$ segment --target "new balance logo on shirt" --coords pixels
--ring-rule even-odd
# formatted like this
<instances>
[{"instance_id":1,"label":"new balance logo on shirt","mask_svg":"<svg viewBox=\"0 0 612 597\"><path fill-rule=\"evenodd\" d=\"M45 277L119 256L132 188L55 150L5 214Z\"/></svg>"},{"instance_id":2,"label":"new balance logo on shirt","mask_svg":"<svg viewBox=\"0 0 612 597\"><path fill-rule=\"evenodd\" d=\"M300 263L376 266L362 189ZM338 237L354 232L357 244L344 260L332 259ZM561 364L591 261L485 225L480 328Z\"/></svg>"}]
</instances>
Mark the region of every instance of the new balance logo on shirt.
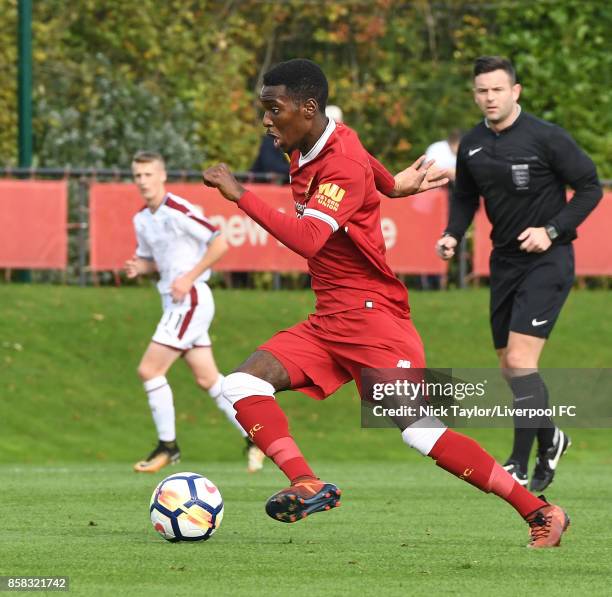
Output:
<instances>
[{"instance_id":1,"label":"new balance logo on shirt","mask_svg":"<svg viewBox=\"0 0 612 597\"><path fill-rule=\"evenodd\" d=\"M399 360L396 366L398 368L411 368L411 361L407 360Z\"/></svg>"}]
</instances>

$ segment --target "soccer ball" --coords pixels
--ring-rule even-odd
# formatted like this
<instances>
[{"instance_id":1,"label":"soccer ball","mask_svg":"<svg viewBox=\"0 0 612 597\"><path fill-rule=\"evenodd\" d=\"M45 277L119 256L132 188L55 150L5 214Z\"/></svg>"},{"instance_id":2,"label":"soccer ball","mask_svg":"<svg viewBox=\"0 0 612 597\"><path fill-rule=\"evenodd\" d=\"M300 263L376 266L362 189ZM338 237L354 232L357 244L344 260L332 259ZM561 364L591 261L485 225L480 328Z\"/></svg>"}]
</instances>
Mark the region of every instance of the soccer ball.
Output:
<instances>
[{"instance_id":1,"label":"soccer ball","mask_svg":"<svg viewBox=\"0 0 612 597\"><path fill-rule=\"evenodd\" d=\"M167 540L172 542L185 541L203 541L209 539L220 526L223 516L224 507L221 495L216 485L203 476L190 472L184 472L171 475L160 482L153 492L150 503L150 515L151 521L156 531Z\"/></svg>"}]
</instances>

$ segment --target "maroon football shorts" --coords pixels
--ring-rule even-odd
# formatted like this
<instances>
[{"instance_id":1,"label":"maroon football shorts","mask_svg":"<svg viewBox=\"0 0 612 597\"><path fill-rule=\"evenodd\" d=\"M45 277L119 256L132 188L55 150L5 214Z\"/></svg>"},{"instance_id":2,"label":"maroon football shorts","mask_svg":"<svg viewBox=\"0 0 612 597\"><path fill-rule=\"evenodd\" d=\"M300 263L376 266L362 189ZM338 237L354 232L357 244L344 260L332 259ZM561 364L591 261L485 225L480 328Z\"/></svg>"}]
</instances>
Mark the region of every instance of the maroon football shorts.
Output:
<instances>
[{"instance_id":1,"label":"maroon football shorts","mask_svg":"<svg viewBox=\"0 0 612 597\"><path fill-rule=\"evenodd\" d=\"M307 320L276 334L258 348L274 355L286 369L291 381L291 388L302 392L316 399L322 400L332 394L342 385L354 379L361 394L361 368L425 368L425 357L422 341L411 320L406 317L399 317L382 310L364 308L350 310L330 315L310 315Z\"/></svg>"}]
</instances>

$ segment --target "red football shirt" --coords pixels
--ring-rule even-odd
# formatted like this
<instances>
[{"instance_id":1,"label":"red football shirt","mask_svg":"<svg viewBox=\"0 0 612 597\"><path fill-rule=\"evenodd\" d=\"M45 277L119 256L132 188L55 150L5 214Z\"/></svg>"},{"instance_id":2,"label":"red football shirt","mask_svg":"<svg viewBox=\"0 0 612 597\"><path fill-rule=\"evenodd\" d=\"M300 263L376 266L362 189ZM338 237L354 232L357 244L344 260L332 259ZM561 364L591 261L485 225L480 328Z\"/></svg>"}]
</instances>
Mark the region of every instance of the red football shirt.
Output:
<instances>
[{"instance_id":1,"label":"red football shirt","mask_svg":"<svg viewBox=\"0 0 612 597\"><path fill-rule=\"evenodd\" d=\"M363 147L356 133L348 127L330 120L324 133L308 154L302 156L298 150L291 155L291 185L297 217L302 219L301 227L287 221L288 216L264 207L262 202L251 192L245 193L238 203L242 209L289 247L306 256L312 280L312 287L317 297L316 312L322 315L368 306L389 310L398 315L406 316L409 312L406 288L395 276L385 260L386 250L381 229L380 214L380 200L369 154ZM309 236L307 240L316 250L303 249L295 235ZM386 177L377 170L377 181ZM319 249L318 238L324 243Z\"/></svg>"}]
</instances>

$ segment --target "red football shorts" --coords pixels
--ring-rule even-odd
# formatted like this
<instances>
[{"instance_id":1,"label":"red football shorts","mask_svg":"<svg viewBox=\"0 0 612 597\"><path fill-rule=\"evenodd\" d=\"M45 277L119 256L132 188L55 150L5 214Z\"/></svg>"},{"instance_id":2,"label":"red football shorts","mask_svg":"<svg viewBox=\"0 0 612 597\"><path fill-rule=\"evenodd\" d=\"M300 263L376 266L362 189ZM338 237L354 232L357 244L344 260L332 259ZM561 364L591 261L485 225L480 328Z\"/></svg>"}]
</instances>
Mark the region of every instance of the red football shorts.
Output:
<instances>
[{"instance_id":1,"label":"red football shorts","mask_svg":"<svg viewBox=\"0 0 612 597\"><path fill-rule=\"evenodd\" d=\"M354 379L361 394L361 368L394 368L398 367L425 368L425 357L422 341L411 320L393 315L385 311L364 308L346 311L330 315L310 315L308 319L288 329L279 332L258 348L274 355L286 369L291 381L291 387L319 400L324 399L335 392L339 387Z\"/></svg>"}]
</instances>

